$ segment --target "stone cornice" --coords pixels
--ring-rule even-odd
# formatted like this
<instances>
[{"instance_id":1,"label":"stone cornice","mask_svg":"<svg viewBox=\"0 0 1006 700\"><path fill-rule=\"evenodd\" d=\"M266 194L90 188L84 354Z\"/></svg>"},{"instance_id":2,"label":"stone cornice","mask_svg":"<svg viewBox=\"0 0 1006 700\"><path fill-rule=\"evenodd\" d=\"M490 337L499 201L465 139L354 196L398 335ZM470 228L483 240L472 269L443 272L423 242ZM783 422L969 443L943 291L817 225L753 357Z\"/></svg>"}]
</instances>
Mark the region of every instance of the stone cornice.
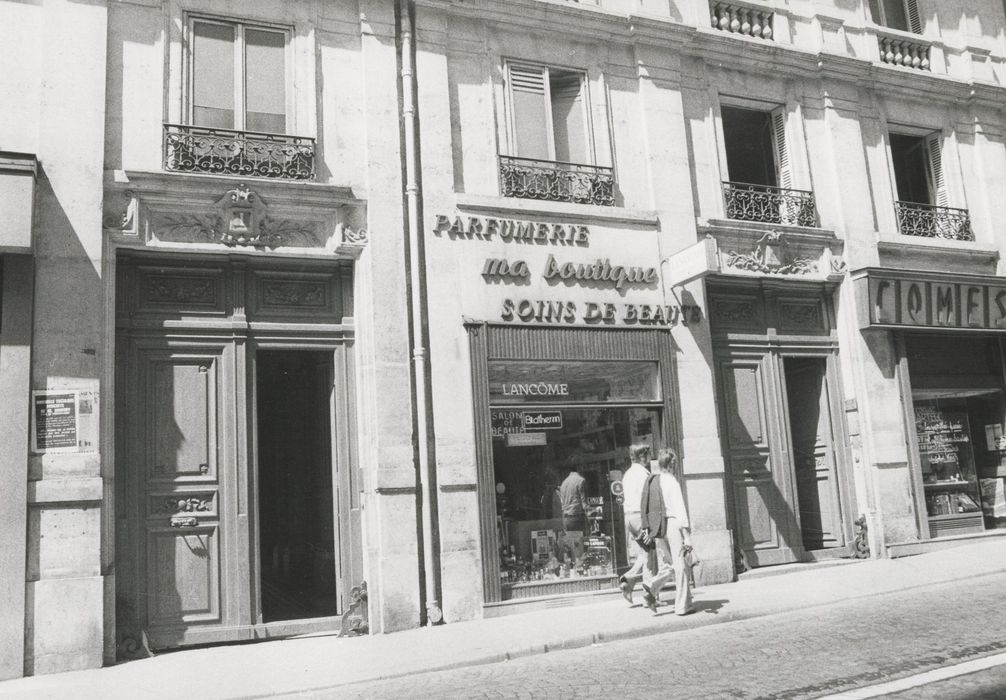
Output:
<instances>
[{"instance_id":1,"label":"stone cornice","mask_svg":"<svg viewBox=\"0 0 1006 700\"><path fill-rule=\"evenodd\" d=\"M680 23L659 16L621 13L594 6L554 0L466 0L416 0L416 5L456 16L540 32L559 31L586 39L594 39L630 45L643 45L677 51L689 56L753 72L764 72L767 65L778 77L830 78L868 85L882 93L944 103L968 102L993 107L1006 103L1006 88L986 83L977 83L942 74L893 66L847 55L814 52L788 44L762 40ZM869 33L902 36L898 31L870 26L863 29ZM937 39L905 34L923 43L936 46L944 45Z\"/></svg>"}]
</instances>

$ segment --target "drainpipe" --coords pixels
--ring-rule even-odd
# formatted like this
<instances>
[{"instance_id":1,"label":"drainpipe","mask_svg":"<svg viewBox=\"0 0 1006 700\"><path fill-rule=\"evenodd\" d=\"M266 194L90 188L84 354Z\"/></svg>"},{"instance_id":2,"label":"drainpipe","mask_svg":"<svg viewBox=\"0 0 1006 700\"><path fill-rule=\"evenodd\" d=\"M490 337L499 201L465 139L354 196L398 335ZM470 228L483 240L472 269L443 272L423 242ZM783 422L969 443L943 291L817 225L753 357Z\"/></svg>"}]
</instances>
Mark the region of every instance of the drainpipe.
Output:
<instances>
[{"instance_id":1,"label":"drainpipe","mask_svg":"<svg viewBox=\"0 0 1006 700\"><path fill-rule=\"evenodd\" d=\"M413 3L409 0L398 0L398 22L401 56L401 114L404 143L405 196L407 213L407 255L409 263L410 335L412 346L411 354L415 387L415 424L421 498L421 521L427 626L439 623L443 616L437 599L441 572L435 558L436 531L432 513L436 495L434 488L434 434L431 414L432 392L428 370L428 344L425 263L425 252L422 237L417 137L417 97L415 91L414 22Z\"/></svg>"}]
</instances>

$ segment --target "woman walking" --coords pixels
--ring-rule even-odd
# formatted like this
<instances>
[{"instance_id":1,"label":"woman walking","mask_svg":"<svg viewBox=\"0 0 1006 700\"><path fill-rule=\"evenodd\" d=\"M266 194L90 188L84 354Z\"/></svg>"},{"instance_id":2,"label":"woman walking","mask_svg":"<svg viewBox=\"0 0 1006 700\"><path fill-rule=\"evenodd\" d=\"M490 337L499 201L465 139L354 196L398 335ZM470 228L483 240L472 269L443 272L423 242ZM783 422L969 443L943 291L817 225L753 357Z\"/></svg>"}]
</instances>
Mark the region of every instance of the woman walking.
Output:
<instances>
[{"instance_id":1,"label":"woman walking","mask_svg":"<svg viewBox=\"0 0 1006 700\"><path fill-rule=\"evenodd\" d=\"M676 591L674 607L676 615L686 615L692 611L692 604L689 574L684 558L685 548L691 548L691 542L688 517L676 468L677 456L673 449L666 448L660 450L657 456L657 471L648 479L643 495L643 524L654 536L659 566L655 574L644 579L643 584L645 605L655 612L661 589L671 577L673 568Z\"/></svg>"}]
</instances>

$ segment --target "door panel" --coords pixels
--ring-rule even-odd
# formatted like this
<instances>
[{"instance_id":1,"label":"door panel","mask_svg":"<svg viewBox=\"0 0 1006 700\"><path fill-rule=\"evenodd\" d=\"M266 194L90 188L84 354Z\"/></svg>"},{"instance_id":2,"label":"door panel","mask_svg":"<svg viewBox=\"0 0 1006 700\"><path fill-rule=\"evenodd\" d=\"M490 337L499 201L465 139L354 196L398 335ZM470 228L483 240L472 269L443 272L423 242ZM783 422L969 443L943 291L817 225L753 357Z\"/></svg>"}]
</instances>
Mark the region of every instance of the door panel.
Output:
<instances>
[{"instance_id":1,"label":"door panel","mask_svg":"<svg viewBox=\"0 0 1006 700\"><path fill-rule=\"evenodd\" d=\"M233 519L231 501L221 488L221 463L230 463L229 452L219 439L232 420L222 399L225 376L233 371L229 344L215 347L140 348L132 355L138 364L136 385L129 388L129 406L138 412L140 429L129 438L138 442L136 453L143 455L143 478L135 485L135 525L145 534L137 554L141 580L137 589L142 593L141 623L153 648L171 647L187 641L193 624L202 628L236 624L233 614L228 615L226 575L229 563L247 554L236 550L237 538L232 536L229 550L222 533Z\"/></svg>"},{"instance_id":2,"label":"door panel","mask_svg":"<svg viewBox=\"0 0 1006 700\"><path fill-rule=\"evenodd\" d=\"M776 407L777 395L772 389L772 357L768 354L719 358L722 422L726 427L725 454L731 479L735 530L738 544L751 566L791 562L799 559L802 549L799 543L799 526L792 508L793 501L785 454L778 450L778 430L772 419L779 414Z\"/></svg>"}]
</instances>

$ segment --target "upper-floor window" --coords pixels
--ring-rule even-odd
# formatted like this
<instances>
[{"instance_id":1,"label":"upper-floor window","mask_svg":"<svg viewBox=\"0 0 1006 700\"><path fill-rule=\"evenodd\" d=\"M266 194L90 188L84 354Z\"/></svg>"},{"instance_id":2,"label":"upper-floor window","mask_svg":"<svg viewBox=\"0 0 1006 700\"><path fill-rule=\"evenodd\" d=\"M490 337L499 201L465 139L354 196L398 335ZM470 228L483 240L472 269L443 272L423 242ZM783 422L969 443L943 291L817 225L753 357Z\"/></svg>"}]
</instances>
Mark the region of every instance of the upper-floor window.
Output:
<instances>
[{"instance_id":1,"label":"upper-floor window","mask_svg":"<svg viewBox=\"0 0 1006 700\"><path fill-rule=\"evenodd\" d=\"M876 24L895 29L912 32L918 34L922 34L922 22L916 0L869 0L869 9L872 20Z\"/></svg>"},{"instance_id":2,"label":"upper-floor window","mask_svg":"<svg viewBox=\"0 0 1006 700\"><path fill-rule=\"evenodd\" d=\"M922 136L892 133L889 136L891 157L897 192L897 199L902 202L944 206L948 205L948 198L943 176L940 138L938 133Z\"/></svg>"},{"instance_id":3,"label":"upper-floor window","mask_svg":"<svg viewBox=\"0 0 1006 700\"><path fill-rule=\"evenodd\" d=\"M190 52L189 117L191 125L198 126L282 134L287 133L287 69L286 60L288 33L281 29L192 17L190 27Z\"/></svg>"},{"instance_id":4,"label":"upper-floor window","mask_svg":"<svg viewBox=\"0 0 1006 700\"><path fill-rule=\"evenodd\" d=\"M524 158L586 164L592 160L588 125L589 121L585 96L585 77L583 73L563 69L510 63L507 67L510 98L510 125L513 141L513 155Z\"/></svg>"},{"instance_id":5,"label":"upper-floor window","mask_svg":"<svg viewBox=\"0 0 1006 700\"><path fill-rule=\"evenodd\" d=\"M941 134L937 132L926 135L890 133L889 138L891 160L897 197L895 206L900 234L906 235L963 240L974 240L968 210L949 207L949 197L944 174Z\"/></svg>"},{"instance_id":6,"label":"upper-floor window","mask_svg":"<svg viewBox=\"0 0 1006 700\"><path fill-rule=\"evenodd\" d=\"M723 105L721 112L727 181L723 185L727 218L733 219L808 226L816 226L816 212L812 193L793 188L793 176L786 135L786 114L782 107L771 110L760 110Z\"/></svg>"},{"instance_id":7,"label":"upper-floor window","mask_svg":"<svg viewBox=\"0 0 1006 700\"><path fill-rule=\"evenodd\" d=\"M171 110L180 123L164 124L163 159L166 170L224 175L306 180L314 179L316 171L315 139L311 137L293 135L294 129L303 128L305 114L298 121L292 118L292 71L288 59L292 31L281 28L201 17L189 17L186 24L184 76L181 105Z\"/></svg>"},{"instance_id":8,"label":"upper-floor window","mask_svg":"<svg viewBox=\"0 0 1006 700\"><path fill-rule=\"evenodd\" d=\"M500 176L503 196L604 205L614 205L614 181L611 167L595 165L586 75L581 71L513 62L505 65L507 130L510 153L500 155Z\"/></svg>"}]
</instances>

